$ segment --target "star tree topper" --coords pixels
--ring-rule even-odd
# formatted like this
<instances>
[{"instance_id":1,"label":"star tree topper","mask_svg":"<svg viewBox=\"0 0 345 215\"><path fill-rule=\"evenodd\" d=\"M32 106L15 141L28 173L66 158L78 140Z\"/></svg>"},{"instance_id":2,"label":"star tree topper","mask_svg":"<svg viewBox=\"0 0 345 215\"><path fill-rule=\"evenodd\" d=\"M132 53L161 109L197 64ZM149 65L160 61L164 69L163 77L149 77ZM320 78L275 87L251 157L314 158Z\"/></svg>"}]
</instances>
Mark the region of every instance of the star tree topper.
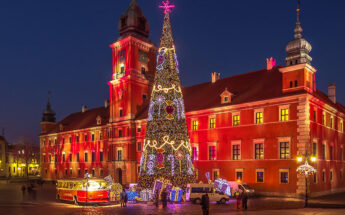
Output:
<instances>
[{"instance_id":1,"label":"star tree topper","mask_svg":"<svg viewBox=\"0 0 345 215\"><path fill-rule=\"evenodd\" d=\"M175 8L175 5L171 4L170 4L169 0L165 0L167 1L162 1L162 5L161 5L158 7L164 9L164 13L167 14L165 13L170 13L172 8Z\"/></svg>"}]
</instances>

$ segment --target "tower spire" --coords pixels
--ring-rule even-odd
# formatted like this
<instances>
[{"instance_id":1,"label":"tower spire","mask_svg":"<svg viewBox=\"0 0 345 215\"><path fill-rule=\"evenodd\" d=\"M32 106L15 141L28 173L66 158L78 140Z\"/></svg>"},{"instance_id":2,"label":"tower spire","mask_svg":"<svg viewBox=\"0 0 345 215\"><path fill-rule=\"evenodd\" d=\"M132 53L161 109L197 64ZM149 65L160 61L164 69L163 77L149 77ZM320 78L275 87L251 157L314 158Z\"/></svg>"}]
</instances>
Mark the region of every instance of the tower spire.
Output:
<instances>
[{"instance_id":1,"label":"tower spire","mask_svg":"<svg viewBox=\"0 0 345 215\"><path fill-rule=\"evenodd\" d=\"M295 33L294 36L295 39L299 39L302 38L302 34L303 30L301 26L300 19L300 12L301 0L298 0L296 12L297 12L297 19L296 26L294 30Z\"/></svg>"}]
</instances>

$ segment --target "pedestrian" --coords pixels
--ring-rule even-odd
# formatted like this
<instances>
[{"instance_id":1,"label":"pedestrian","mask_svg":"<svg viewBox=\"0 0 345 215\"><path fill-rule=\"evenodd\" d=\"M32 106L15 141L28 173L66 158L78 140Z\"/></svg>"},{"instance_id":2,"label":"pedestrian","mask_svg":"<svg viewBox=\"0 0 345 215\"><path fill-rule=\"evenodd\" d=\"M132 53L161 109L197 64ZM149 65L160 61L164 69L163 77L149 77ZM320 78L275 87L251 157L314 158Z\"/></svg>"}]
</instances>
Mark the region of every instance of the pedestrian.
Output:
<instances>
[{"instance_id":1,"label":"pedestrian","mask_svg":"<svg viewBox=\"0 0 345 215\"><path fill-rule=\"evenodd\" d=\"M245 210L247 210L247 207L248 195L246 191L245 190L242 194L242 208Z\"/></svg>"},{"instance_id":2,"label":"pedestrian","mask_svg":"<svg viewBox=\"0 0 345 215\"><path fill-rule=\"evenodd\" d=\"M209 215L209 197L207 193L205 193L202 197L201 203L202 207L203 215Z\"/></svg>"},{"instance_id":3,"label":"pedestrian","mask_svg":"<svg viewBox=\"0 0 345 215\"><path fill-rule=\"evenodd\" d=\"M121 207L124 207L124 189L120 194L120 201Z\"/></svg>"},{"instance_id":4,"label":"pedestrian","mask_svg":"<svg viewBox=\"0 0 345 215\"><path fill-rule=\"evenodd\" d=\"M124 207L127 207L128 197L127 193L125 191L124 193Z\"/></svg>"},{"instance_id":5,"label":"pedestrian","mask_svg":"<svg viewBox=\"0 0 345 215\"><path fill-rule=\"evenodd\" d=\"M237 209L240 209L241 200L241 196L239 190L236 190L235 194L234 192L234 196L236 199L236 205Z\"/></svg>"},{"instance_id":6,"label":"pedestrian","mask_svg":"<svg viewBox=\"0 0 345 215\"><path fill-rule=\"evenodd\" d=\"M163 207L164 209L167 205L167 193L165 187L162 191L161 195L161 199Z\"/></svg>"},{"instance_id":7,"label":"pedestrian","mask_svg":"<svg viewBox=\"0 0 345 215\"><path fill-rule=\"evenodd\" d=\"M157 189L155 192L155 204L158 209L159 203L159 193Z\"/></svg>"}]
</instances>

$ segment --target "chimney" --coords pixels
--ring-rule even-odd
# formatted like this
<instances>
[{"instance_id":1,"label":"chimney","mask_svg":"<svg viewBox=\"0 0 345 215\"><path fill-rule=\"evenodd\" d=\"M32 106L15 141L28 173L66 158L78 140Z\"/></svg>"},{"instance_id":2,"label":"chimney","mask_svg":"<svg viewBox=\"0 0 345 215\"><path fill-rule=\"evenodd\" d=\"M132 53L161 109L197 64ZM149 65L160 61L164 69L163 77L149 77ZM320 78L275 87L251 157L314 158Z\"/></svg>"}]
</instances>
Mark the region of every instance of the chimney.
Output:
<instances>
[{"instance_id":1,"label":"chimney","mask_svg":"<svg viewBox=\"0 0 345 215\"><path fill-rule=\"evenodd\" d=\"M104 105L105 108L108 108L109 106L109 100L105 100Z\"/></svg>"},{"instance_id":2,"label":"chimney","mask_svg":"<svg viewBox=\"0 0 345 215\"><path fill-rule=\"evenodd\" d=\"M336 103L336 84L334 83L330 84L328 86L328 98L334 103Z\"/></svg>"},{"instance_id":3,"label":"chimney","mask_svg":"<svg viewBox=\"0 0 345 215\"><path fill-rule=\"evenodd\" d=\"M272 69L276 64L276 59L275 59L271 57L271 58L266 59L267 65L267 69L268 71L272 70Z\"/></svg>"},{"instance_id":4,"label":"chimney","mask_svg":"<svg viewBox=\"0 0 345 215\"><path fill-rule=\"evenodd\" d=\"M217 82L220 78L220 73L213 72L212 74L211 72L212 83L213 83Z\"/></svg>"},{"instance_id":5,"label":"chimney","mask_svg":"<svg viewBox=\"0 0 345 215\"><path fill-rule=\"evenodd\" d=\"M82 108L82 113L86 112L87 110L87 106L83 105Z\"/></svg>"}]
</instances>

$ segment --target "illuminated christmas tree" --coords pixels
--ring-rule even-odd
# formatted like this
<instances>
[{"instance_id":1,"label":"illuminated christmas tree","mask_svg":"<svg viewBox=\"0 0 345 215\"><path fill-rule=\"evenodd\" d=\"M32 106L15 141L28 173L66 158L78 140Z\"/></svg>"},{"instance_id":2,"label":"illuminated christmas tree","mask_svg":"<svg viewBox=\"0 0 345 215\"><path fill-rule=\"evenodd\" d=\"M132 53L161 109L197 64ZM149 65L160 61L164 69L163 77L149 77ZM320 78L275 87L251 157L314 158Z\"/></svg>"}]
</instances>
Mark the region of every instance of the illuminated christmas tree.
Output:
<instances>
[{"instance_id":1,"label":"illuminated christmas tree","mask_svg":"<svg viewBox=\"0 0 345 215\"><path fill-rule=\"evenodd\" d=\"M165 14L160 46L157 56L157 64L155 77L148 113L147 126L144 146L142 156L140 161L141 169L140 167L139 185L144 188L152 188L154 184L155 179L163 178L170 181L175 186L185 188L187 183L194 183L194 170L191 159L191 151L190 142L187 129L182 91L180 83L177 57L175 51L170 22L170 11L175 5L170 5L168 0L167 0L159 7L164 9Z\"/></svg>"}]
</instances>

